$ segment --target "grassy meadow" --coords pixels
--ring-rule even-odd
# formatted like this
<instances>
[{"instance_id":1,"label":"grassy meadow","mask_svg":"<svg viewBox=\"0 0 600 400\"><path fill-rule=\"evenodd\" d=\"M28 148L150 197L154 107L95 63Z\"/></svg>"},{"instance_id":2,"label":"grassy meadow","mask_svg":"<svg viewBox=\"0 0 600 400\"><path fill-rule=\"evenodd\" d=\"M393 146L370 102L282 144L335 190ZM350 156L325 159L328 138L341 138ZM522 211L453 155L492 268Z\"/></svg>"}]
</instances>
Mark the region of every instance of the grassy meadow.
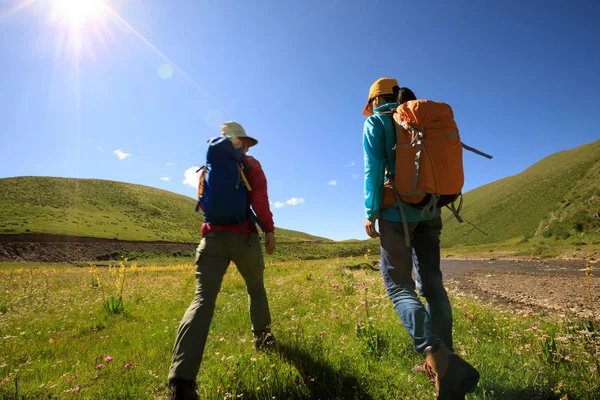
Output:
<instances>
[{"instance_id":1,"label":"grassy meadow","mask_svg":"<svg viewBox=\"0 0 600 400\"><path fill-rule=\"evenodd\" d=\"M379 252L379 240L335 242L304 233L277 228L278 252L266 258L265 278L278 346L266 353L253 351L244 281L232 265L224 280L198 381L202 399L433 399L434 386L412 367L422 362L386 295L375 257ZM40 263L0 263L0 399L160 399L167 395L166 377L177 326L194 293L193 251L168 253L122 251L98 254L95 261L75 265ZM464 217L489 234L484 236L466 224L459 225L445 214L441 254L446 257L520 255L549 258L567 254L583 257L598 254L600 247L600 140L547 158L521 173L465 193ZM454 314L455 350L478 368L483 378L470 399L600 399L600 330L595 322L519 311L463 294L453 282L448 283ZM101 180L34 177L0 179L0 234L41 233L143 241L199 242L201 214L193 212L195 201L188 197L148 187Z\"/></svg>"},{"instance_id":2,"label":"grassy meadow","mask_svg":"<svg viewBox=\"0 0 600 400\"><path fill-rule=\"evenodd\" d=\"M374 260L367 252L364 256L316 260L268 261L265 278L278 346L265 354L253 351L244 282L232 265L225 276L198 381L201 399L431 399L435 390L424 375L411 370L423 360L413 351L411 342L386 296L380 273L371 268ZM153 399L166 397L166 375L178 323L194 294L194 268L192 264L136 266L117 263L109 267L4 264L0 266L0 399ZM470 399L591 399L600 398L600 335L596 326L588 321L566 320L525 313L494 306L450 288L454 317L455 350L480 369L482 380Z\"/></svg>"}]
</instances>

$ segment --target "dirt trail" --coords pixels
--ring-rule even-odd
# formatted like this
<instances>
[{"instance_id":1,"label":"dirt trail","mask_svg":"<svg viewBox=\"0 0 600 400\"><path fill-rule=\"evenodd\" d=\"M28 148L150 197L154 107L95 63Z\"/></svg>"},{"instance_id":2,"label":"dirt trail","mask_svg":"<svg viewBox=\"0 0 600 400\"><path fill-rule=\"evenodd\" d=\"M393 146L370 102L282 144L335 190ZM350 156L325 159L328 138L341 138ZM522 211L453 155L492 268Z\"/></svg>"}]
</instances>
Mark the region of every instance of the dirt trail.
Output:
<instances>
[{"instance_id":1,"label":"dirt trail","mask_svg":"<svg viewBox=\"0 0 600 400\"><path fill-rule=\"evenodd\" d=\"M568 260L556 259L538 260L516 259L478 260L450 260L444 259L442 262L442 269L445 279L452 279L457 275L461 275L479 272L485 273L491 271L511 273L526 273L547 275L554 274L568 276L584 276L585 266L585 260Z\"/></svg>"},{"instance_id":2,"label":"dirt trail","mask_svg":"<svg viewBox=\"0 0 600 400\"><path fill-rule=\"evenodd\" d=\"M102 238L47 234L14 234L12 235L0 235L0 262L22 261L33 262L58 262L75 263L85 261L94 261L98 255L122 251L135 252L156 252L161 254L184 253L193 254L199 243L181 243L161 241L132 241ZM302 244L331 243L337 242L317 241L307 241ZM278 241L278 245L297 244L297 242L290 242ZM336 244L343 244L343 241Z\"/></svg>"},{"instance_id":3,"label":"dirt trail","mask_svg":"<svg viewBox=\"0 0 600 400\"><path fill-rule=\"evenodd\" d=\"M156 251L168 254L178 252L187 252L195 250L197 243L178 243L155 241L127 241L110 239L44 234L0 235L0 262L20 261L41 262L68 262L73 263L83 261L95 260L98 255L115 252L127 251L148 252Z\"/></svg>"}]
</instances>

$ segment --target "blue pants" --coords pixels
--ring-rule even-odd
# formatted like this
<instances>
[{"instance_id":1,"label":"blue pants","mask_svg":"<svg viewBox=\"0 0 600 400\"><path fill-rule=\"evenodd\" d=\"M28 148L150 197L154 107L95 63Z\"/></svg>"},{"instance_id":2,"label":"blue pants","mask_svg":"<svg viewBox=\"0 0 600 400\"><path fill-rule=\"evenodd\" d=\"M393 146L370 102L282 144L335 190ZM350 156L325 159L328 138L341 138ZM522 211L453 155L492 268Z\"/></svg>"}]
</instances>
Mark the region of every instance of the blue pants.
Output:
<instances>
[{"instance_id":1,"label":"blue pants","mask_svg":"<svg viewBox=\"0 0 600 400\"><path fill-rule=\"evenodd\" d=\"M440 237L442 225L441 217L408 224L412 248L405 246L403 226L401 222L395 222L383 219L378 220L381 237L381 261L380 266L387 292L402 323L414 340L414 346L417 351L422 353L425 348L443 343L452 351L452 312L447 293L443 285L440 267ZM426 298L426 307L422 304L415 291L415 282L412 277L413 264L419 294Z\"/></svg>"}]
</instances>

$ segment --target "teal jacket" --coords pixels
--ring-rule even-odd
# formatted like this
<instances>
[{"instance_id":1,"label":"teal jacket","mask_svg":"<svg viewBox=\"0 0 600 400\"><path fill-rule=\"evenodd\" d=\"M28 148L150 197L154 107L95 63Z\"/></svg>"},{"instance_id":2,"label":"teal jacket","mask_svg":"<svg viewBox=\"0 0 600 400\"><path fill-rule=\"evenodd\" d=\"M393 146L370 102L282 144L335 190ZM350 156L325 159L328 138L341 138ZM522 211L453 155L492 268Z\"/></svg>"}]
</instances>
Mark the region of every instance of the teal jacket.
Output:
<instances>
[{"instance_id":1,"label":"teal jacket","mask_svg":"<svg viewBox=\"0 0 600 400\"><path fill-rule=\"evenodd\" d=\"M387 168L391 175L395 173L395 153L393 149L396 143L396 136L392 118L388 115L379 113L398 107L399 103L389 103L375 109L375 115L368 117L364 124L363 139L365 171L364 192L366 217L371 220L381 218L397 222L402 222L401 214L398 208L392 206L381 210L381 205L383 197L383 187L385 180L385 169ZM440 216L440 209L433 215L421 215L421 209L403 204L406 216L407 222L417 222L432 219Z\"/></svg>"}]
</instances>

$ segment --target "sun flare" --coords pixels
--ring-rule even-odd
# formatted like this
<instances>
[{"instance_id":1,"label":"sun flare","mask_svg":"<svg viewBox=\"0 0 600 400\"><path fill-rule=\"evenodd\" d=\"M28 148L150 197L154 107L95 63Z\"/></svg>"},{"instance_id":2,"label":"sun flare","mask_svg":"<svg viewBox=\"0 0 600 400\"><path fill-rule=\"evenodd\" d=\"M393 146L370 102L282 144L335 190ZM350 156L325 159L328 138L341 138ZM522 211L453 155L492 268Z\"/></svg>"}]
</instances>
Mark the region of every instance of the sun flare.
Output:
<instances>
[{"instance_id":1,"label":"sun flare","mask_svg":"<svg viewBox=\"0 0 600 400\"><path fill-rule=\"evenodd\" d=\"M164 79L168 79L176 72L198 89L202 90L199 84L171 60L158 48L119 14L119 6L111 5L108 0L8 0L12 4L7 7L0 6L0 21L15 14L34 9L31 14L38 14L46 16L46 24L50 26L55 34L55 63L63 57L69 58L78 66L83 59L90 59L95 62L104 55L111 55L111 49L119 44L119 38L125 34L135 36L163 61L158 71L158 75Z\"/></svg>"},{"instance_id":2,"label":"sun flare","mask_svg":"<svg viewBox=\"0 0 600 400\"><path fill-rule=\"evenodd\" d=\"M80 26L90 22L96 21L104 15L106 8L102 0L55 0L55 12L59 19L73 26Z\"/></svg>"}]
</instances>

